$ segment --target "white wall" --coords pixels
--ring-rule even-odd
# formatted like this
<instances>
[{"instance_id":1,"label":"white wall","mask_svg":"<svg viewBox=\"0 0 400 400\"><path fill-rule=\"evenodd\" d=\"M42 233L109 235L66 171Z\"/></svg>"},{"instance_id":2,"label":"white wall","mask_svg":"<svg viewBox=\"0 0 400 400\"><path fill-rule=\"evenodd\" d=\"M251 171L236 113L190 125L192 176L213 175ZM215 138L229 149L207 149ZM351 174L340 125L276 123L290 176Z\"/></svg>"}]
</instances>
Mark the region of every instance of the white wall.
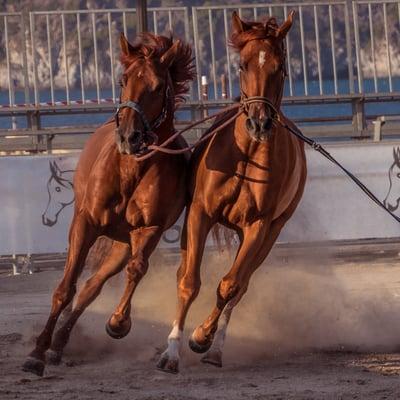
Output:
<instances>
[{"instance_id":1,"label":"white wall","mask_svg":"<svg viewBox=\"0 0 400 400\"><path fill-rule=\"evenodd\" d=\"M281 234L279 242L298 242L327 240L400 237L400 225L368 199L339 169L311 149L307 149L309 175L304 196L298 209ZM46 209L49 197L47 187L51 174L50 163L55 161L60 171L73 170L79 155L69 155L60 157L50 156L16 157L0 157L0 254L63 252L67 247L67 235L72 212L72 204L65 207L58 216L57 222L53 226L43 225L42 216ZM326 148L349 169L354 172L382 201L386 196L389 186L388 172L394 160L393 150L399 143L384 143L380 144L357 144L331 145ZM48 220L53 220L61 202L65 203L71 201L72 192L67 181L63 181L65 188L53 179L50 184L52 200L46 214ZM174 247L178 245L178 237L176 228L165 233L161 246ZM400 197L400 181L395 166L391 196L393 205ZM62 177L70 178L71 173L65 172ZM58 192L54 191L56 186L62 189ZM395 211L400 215L400 209Z\"/></svg>"}]
</instances>

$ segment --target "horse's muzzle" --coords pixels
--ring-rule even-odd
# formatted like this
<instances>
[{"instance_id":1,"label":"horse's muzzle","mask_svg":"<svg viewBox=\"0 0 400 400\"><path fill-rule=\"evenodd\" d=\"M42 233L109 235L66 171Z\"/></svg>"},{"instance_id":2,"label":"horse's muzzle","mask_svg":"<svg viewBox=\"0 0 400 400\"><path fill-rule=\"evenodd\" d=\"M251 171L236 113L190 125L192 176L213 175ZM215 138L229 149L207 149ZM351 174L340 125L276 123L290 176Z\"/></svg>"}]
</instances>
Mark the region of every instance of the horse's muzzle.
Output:
<instances>
[{"instance_id":1,"label":"horse's muzzle","mask_svg":"<svg viewBox=\"0 0 400 400\"><path fill-rule=\"evenodd\" d=\"M157 143L158 139L157 135L152 132L144 132L137 130L133 131L127 138L116 129L116 141L118 149L121 154L136 155L141 155L145 154L148 150L149 145Z\"/></svg>"},{"instance_id":2,"label":"horse's muzzle","mask_svg":"<svg viewBox=\"0 0 400 400\"><path fill-rule=\"evenodd\" d=\"M272 131L272 118L266 117L268 118L263 118L258 120L252 117L248 117L246 120L246 129L252 139L259 141L264 141L268 140L271 135Z\"/></svg>"}]
</instances>

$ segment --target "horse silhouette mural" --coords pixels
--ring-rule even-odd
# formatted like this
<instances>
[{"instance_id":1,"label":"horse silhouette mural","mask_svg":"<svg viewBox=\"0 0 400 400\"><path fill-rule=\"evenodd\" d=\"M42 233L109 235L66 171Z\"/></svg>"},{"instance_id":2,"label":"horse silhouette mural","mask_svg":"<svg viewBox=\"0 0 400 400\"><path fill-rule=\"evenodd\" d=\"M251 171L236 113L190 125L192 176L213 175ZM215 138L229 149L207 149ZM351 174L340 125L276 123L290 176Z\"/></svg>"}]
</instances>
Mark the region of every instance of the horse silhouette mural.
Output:
<instances>
[{"instance_id":1,"label":"horse silhouette mural","mask_svg":"<svg viewBox=\"0 0 400 400\"><path fill-rule=\"evenodd\" d=\"M74 202L73 179L74 170L61 170L56 161L50 161L49 163L51 175L47 183L48 201L46 208L42 216L42 223L47 226L51 227L57 223L59 214L61 213L63 209Z\"/></svg>"},{"instance_id":2,"label":"horse silhouette mural","mask_svg":"<svg viewBox=\"0 0 400 400\"><path fill-rule=\"evenodd\" d=\"M384 200L384 204L390 211L394 212L399 208L400 202L400 147L393 147L393 162L389 169L388 173L389 181L389 187L388 192Z\"/></svg>"},{"instance_id":3,"label":"horse silhouette mural","mask_svg":"<svg viewBox=\"0 0 400 400\"><path fill-rule=\"evenodd\" d=\"M50 161L49 164L51 174L47 183L48 201L46 208L42 216L42 224L51 227L57 223L59 214L68 206L74 202L73 181L73 175L76 170L61 170L56 161ZM181 234L181 227L178 223L174 225L162 235L163 241L168 244L175 244L179 243Z\"/></svg>"}]
</instances>

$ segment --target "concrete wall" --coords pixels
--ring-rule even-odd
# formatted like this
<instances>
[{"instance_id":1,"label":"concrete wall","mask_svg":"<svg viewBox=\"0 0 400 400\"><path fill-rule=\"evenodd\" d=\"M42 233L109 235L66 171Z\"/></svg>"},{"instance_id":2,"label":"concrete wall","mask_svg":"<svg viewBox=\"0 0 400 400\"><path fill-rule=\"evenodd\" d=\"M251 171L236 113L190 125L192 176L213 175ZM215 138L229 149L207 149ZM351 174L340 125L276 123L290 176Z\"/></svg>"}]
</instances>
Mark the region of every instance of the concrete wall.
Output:
<instances>
[{"instance_id":1,"label":"concrete wall","mask_svg":"<svg viewBox=\"0 0 400 400\"><path fill-rule=\"evenodd\" d=\"M62 156L6 157L0 158L0 254L64 252L67 247L67 236L72 213L73 192L70 182L79 154ZM313 150L307 149L309 175L304 196L295 214L284 229L279 238L279 242L308 242L326 240L333 240L400 237L400 225L372 202L336 167ZM392 183L389 198L390 203L396 208L400 197L400 167L395 162L394 151L400 143L382 143L378 144L347 144L326 146L332 155L352 171L382 200L386 198L390 186L389 179L390 170ZM181 223L181 219L174 228L166 232L160 246L175 247L180 243L178 239ZM400 214L400 209L396 209L396 213Z\"/></svg>"}]
</instances>

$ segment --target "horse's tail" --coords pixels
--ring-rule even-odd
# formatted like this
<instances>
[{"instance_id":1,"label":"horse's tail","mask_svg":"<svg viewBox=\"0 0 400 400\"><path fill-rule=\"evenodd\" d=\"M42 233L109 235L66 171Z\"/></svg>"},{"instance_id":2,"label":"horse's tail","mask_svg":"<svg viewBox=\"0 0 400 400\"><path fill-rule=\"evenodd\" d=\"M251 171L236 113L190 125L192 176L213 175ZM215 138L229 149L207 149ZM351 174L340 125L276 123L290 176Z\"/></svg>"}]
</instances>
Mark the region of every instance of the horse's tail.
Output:
<instances>
[{"instance_id":1,"label":"horse's tail","mask_svg":"<svg viewBox=\"0 0 400 400\"><path fill-rule=\"evenodd\" d=\"M236 241L235 238L235 232L232 230L225 227L220 224L215 224L212 229L212 236L217 246L217 249L221 252L223 252L225 248L230 252L233 248Z\"/></svg>"},{"instance_id":2,"label":"horse's tail","mask_svg":"<svg viewBox=\"0 0 400 400\"><path fill-rule=\"evenodd\" d=\"M106 257L109 253L113 244L113 240L109 238L104 236L100 236L95 242L92 246L87 256L85 266L89 267L92 272L96 272L104 262Z\"/></svg>"}]
</instances>

